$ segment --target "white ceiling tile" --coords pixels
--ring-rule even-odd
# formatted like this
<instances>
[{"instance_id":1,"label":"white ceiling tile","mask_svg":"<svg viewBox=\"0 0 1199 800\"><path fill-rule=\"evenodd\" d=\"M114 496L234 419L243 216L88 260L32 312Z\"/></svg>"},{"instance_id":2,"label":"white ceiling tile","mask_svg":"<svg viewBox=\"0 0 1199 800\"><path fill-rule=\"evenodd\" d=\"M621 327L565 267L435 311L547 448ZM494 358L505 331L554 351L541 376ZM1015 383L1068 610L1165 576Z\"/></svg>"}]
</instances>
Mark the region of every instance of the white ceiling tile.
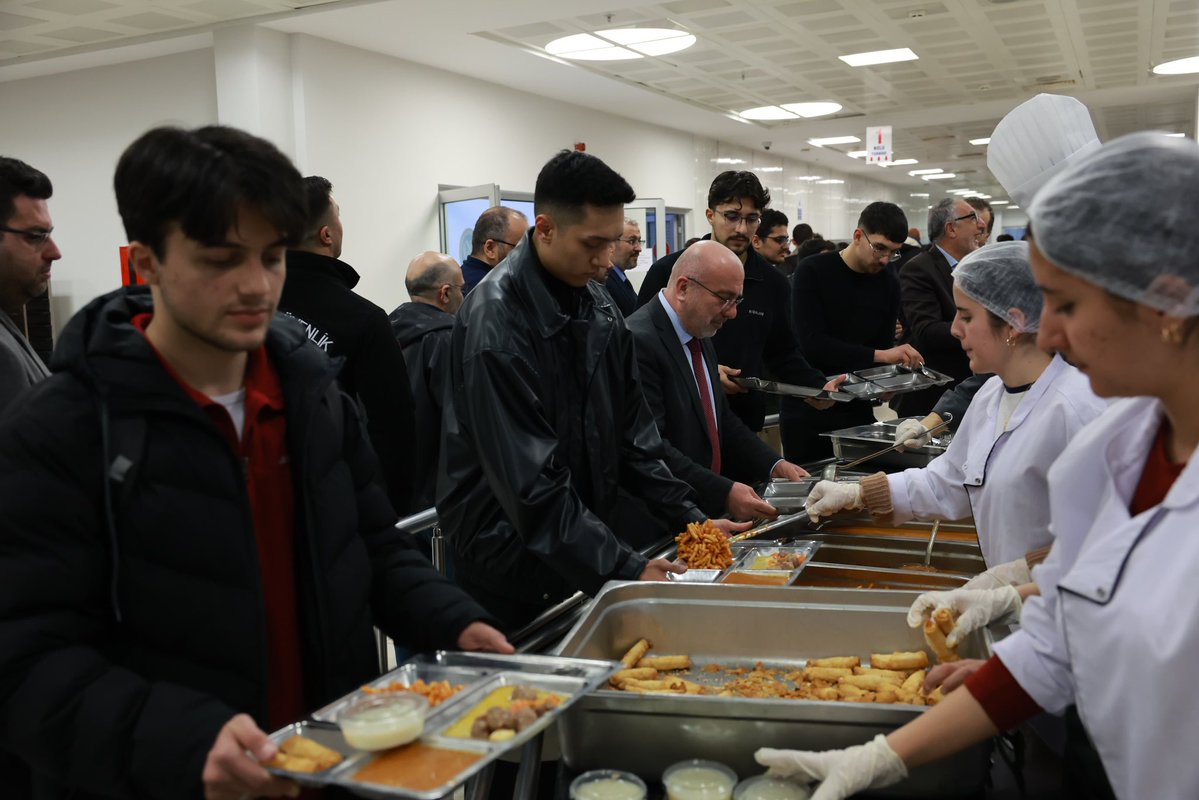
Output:
<instances>
[{"instance_id":1,"label":"white ceiling tile","mask_svg":"<svg viewBox=\"0 0 1199 800\"><path fill-rule=\"evenodd\" d=\"M117 8L117 5L101 0L37 0L25 4L27 7L72 16L81 16Z\"/></svg>"},{"instance_id":2,"label":"white ceiling tile","mask_svg":"<svg viewBox=\"0 0 1199 800\"><path fill-rule=\"evenodd\" d=\"M23 15L0 12L0 31L4 31L15 30L33 25L44 23L44 19Z\"/></svg>"}]
</instances>

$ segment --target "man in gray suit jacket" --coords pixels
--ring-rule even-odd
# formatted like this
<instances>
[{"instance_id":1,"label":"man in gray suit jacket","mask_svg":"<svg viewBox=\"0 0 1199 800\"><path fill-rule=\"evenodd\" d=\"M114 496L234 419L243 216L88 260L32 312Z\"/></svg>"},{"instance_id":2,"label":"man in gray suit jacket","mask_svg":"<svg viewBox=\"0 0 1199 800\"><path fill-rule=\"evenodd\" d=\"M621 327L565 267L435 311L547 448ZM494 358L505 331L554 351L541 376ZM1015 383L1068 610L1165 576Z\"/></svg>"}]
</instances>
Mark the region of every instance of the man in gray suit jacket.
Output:
<instances>
[{"instance_id":1,"label":"man in gray suit jacket","mask_svg":"<svg viewBox=\"0 0 1199 800\"><path fill-rule=\"evenodd\" d=\"M52 263L62 255L51 236L53 228L46 201L52 195L52 185L46 175L17 159L0 156L0 413L22 392L49 375L47 368L30 344L21 329L24 305L47 291Z\"/></svg>"},{"instance_id":2,"label":"man in gray suit jacket","mask_svg":"<svg viewBox=\"0 0 1199 800\"><path fill-rule=\"evenodd\" d=\"M626 321L633 335L644 394L667 450L666 462L672 473L693 487L700 508L714 517L726 509L733 518L774 517L778 512L761 498L749 484L768 481L773 477L795 480L808 474L801 468L782 459L730 411L720 386L715 349L709 338L728 320L736 316L745 274L737 256L718 242L702 241L687 249L674 264L667 287Z\"/></svg>"}]
</instances>

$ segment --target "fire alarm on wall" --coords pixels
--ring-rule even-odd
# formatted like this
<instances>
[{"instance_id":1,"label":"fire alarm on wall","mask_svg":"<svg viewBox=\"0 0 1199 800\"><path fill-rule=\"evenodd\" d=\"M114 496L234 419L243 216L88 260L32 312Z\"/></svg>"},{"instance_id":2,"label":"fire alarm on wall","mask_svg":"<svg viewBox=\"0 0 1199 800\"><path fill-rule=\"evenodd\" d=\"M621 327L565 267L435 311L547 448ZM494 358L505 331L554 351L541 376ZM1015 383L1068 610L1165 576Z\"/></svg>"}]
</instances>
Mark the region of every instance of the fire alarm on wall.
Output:
<instances>
[{"instance_id":1,"label":"fire alarm on wall","mask_svg":"<svg viewBox=\"0 0 1199 800\"><path fill-rule=\"evenodd\" d=\"M574 142L574 149L579 152L586 152L586 146L585 142Z\"/></svg>"}]
</instances>

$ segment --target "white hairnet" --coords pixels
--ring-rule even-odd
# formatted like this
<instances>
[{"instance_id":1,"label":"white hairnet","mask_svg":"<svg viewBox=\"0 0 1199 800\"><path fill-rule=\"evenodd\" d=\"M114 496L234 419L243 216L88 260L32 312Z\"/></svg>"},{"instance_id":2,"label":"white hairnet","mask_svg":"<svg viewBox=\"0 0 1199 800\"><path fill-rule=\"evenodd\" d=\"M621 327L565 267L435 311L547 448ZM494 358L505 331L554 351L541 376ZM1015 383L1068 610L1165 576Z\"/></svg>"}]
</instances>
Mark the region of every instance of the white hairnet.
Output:
<instances>
[{"instance_id":1,"label":"white hairnet","mask_svg":"<svg viewBox=\"0 0 1199 800\"><path fill-rule=\"evenodd\" d=\"M1028 211L1037 248L1055 265L1117 295L1178 317L1199 316L1199 210L1194 199L1199 188L1199 148L1194 140L1167 136L1159 132L1142 132L1120 137L1055 176L1037 195Z\"/></svg>"},{"instance_id":2,"label":"white hairnet","mask_svg":"<svg viewBox=\"0 0 1199 800\"><path fill-rule=\"evenodd\" d=\"M987 151L987 167L1013 199L1024 208L1031 202L1038 189L1069 163L1097 149L1100 143L1086 106L1075 98L1048 94L1039 94L1010 111L997 125L991 136Z\"/></svg>"},{"instance_id":3,"label":"white hairnet","mask_svg":"<svg viewBox=\"0 0 1199 800\"><path fill-rule=\"evenodd\" d=\"M1029 263L1029 244L1023 241L1009 241L987 245L968 254L953 269L954 282L962 292L1014 327L1019 332L1038 332L1042 305L1042 295L1034 280ZM1023 320L1011 312L1012 308L1020 310Z\"/></svg>"}]
</instances>

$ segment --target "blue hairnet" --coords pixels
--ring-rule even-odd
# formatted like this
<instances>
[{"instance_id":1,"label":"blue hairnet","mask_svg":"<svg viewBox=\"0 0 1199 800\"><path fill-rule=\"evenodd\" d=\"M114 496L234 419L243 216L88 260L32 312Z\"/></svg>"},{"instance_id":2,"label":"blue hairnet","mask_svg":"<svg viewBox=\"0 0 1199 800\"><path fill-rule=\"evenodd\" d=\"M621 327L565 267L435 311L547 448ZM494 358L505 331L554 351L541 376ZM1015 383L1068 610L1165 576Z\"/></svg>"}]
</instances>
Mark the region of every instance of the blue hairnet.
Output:
<instances>
[{"instance_id":1,"label":"blue hairnet","mask_svg":"<svg viewBox=\"0 0 1199 800\"><path fill-rule=\"evenodd\" d=\"M1022 240L990 244L971 252L956 265L953 271L954 282L962 292L1014 327L1019 332L1038 332L1042 305L1042 295L1034 280L1029 264L1029 244ZM1011 313L1012 308L1020 310L1023 320Z\"/></svg>"},{"instance_id":2,"label":"blue hairnet","mask_svg":"<svg viewBox=\"0 0 1199 800\"><path fill-rule=\"evenodd\" d=\"M1056 266L1124 298L1179 317L1199 316L1199 206L1195 205L1199 187L1199 148L1194 140L1170 137L1158 132L1139 132L1116 139L1059 173L1039 191L1028 211L1037 248Z\"/></svg>"}]
</instances>

